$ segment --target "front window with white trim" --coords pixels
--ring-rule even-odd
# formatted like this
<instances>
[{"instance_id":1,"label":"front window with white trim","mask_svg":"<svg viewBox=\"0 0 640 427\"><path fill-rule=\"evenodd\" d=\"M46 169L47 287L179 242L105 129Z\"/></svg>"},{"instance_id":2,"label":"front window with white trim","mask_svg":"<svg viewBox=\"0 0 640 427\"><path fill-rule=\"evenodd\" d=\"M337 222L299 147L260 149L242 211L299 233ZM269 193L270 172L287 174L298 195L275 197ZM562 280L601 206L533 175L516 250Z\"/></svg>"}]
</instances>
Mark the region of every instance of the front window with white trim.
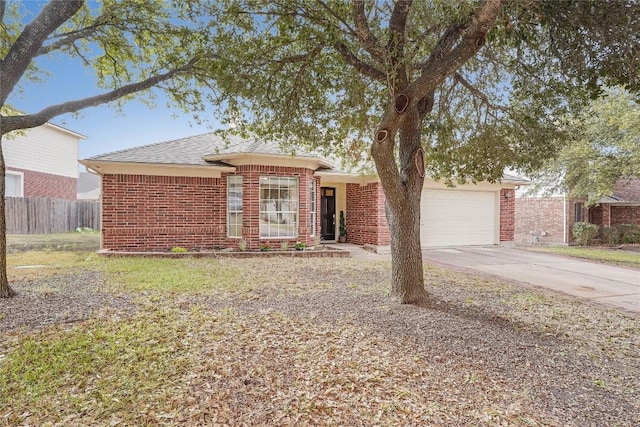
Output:
<instances>
[{"instance_id":1,"label":"front window with white trim","mask_svg":"<svg viewBox=\"0 0 640 427\"><path fill-rule=\"evenodd\" d=\"M264 176L260 178L260 218L259 229L261 238L296 238L298 234L298 179L294 177L286 177Z\"/></svg>"},{"instance_id":2,"label":"front window with white trim","mask_svg":"<svg viewBox=\"0 0 640 427\"><path fill-rule=\"evenodd\" d=\"M5 178L5 197L23 197L24 178L24 174L21 172L10 171L6 171Z\"/></svg>"},{"instance_id":3,"label":"front window with white trim","mask_svg":"<svg viewBox=\"0 0 640 427\"><path fill-rule=\"evenodd\" d=\"M243 177L239 175L234 175L227 178L227 236L234 238L242 238L242 221L243 199Z\"/></svg>"},{"instance_id":4,"label":"front window with white trim","mask_svg":"<svg viewBox=\"0 0 640 427\"><path fill-rule=\"evenodd\" d=\"M311 229L310 236L313 237L315 236L316 212L316 182L313 178L310 182L310 210L309 208L310 214L310 225Z\"/></svg>"}]
</instances>

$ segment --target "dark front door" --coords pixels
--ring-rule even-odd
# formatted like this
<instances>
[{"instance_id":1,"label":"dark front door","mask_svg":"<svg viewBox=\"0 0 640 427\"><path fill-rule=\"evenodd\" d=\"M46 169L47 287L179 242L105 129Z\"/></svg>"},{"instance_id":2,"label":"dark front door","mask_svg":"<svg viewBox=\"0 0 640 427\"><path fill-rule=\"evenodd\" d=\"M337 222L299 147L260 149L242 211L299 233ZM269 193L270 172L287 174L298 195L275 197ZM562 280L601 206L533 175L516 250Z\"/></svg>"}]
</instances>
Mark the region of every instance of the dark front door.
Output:
<instances>
[{"instance_id":1,"label":"dark front door","mask_svg":"<svg viewBox=\"0 0 640 427\"><path fill-rule=\"evenodd\" d=\"M335 227L335 215L336 211L335 196L335 188L325 187L321 187L321 236L323 240L336 240Z\"/></svg>"}]
</instances>

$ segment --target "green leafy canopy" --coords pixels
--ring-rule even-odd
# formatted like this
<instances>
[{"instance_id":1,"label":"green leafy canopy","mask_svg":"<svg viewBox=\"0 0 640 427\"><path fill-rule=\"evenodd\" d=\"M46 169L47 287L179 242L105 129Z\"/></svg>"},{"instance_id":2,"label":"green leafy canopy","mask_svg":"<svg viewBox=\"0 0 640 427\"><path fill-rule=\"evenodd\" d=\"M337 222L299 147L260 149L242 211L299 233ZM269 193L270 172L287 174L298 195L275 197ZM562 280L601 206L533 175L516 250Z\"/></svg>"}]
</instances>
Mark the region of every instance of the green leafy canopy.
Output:
<instances>
[{"instance_id":1,"label":"green leafy canopy","mask_svg":"<svg viewBox=\"0 0 640 427\"><path fill-rule=\"evenodd\" d=\"M640 178L640 106L635 95L620 87L614 87L606 90L602 97L595 99L584 110L567 120L567 132L571 137L569 145L562 149L557 157L547 162L534 176L539 185L553 191L567 191L573 197L586 198L588 204L595 204L603 197L611 195L617 182L632 178Z\"/></svg>"},{"instance_id":2,"label":"green leafy canopy","mask_svg":"<svg viewBox=\"0 0 640 427\"><path fill-rule=\"evenodd\" d=\"M284 141L292 146L303 145L337 154L356 163L368 158L368 149L386 106L402 85L418 78L451 33L453 46L484 2L418 1L402 3L409 7L402 43L396 43L390 30L397 4L387 1L294 1L226 0L215 3L221 21L217 34L220 50L228 53L216 65L216 84L225 108L219 113L244 124L233 131ZM450 73L435 90L432 111L422 122L422 141L426 154L427 171L433 176L461 180L499 179L507 166L528 172L538 169L547 159L556 155L568 137L559 121L580 108L591 97L598 95L602 83L617 82L637 90L638 36L638 6L631 2L581 1L505 2L497 19L487 34L485 44L472 58ZM365 24L358 22L355 11L362 4Z\"/></svg>"}]
</instances>

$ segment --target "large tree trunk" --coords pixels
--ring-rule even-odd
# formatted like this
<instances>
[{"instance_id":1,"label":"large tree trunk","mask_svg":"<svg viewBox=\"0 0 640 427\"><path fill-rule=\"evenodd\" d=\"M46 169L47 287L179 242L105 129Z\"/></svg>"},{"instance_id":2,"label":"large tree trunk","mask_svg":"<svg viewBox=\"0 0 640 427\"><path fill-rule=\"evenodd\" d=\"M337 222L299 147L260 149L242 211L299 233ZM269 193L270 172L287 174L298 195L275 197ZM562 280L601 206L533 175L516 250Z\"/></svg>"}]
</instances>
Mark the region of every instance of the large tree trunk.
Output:
<instances>
[{"instance_id":1,"label":"large tree trunk","mask_svg":"<svg viewBox=\"0 0 640 427\"><path fill-rule=\"evenodd\" d=\"M421 117L417 107L413 107L407 114L399 129L399 148L396 160L395 144L388 140L384 143L376 142L372 147L372 153L386 198L386 213L391 235L392 277L391 296L404 304L415 304L424 301L427 295L424 285L422 256L420 238L420 201L424 178L424 163L421 145Z\"/></svg>"},{"instance_id":2,"label":"large tree trunk","mask_svg":"<svg viewBox=\"0 0 640 427\"><path fill-rule=\"evenodd\" d=\"M8 283L6 255L7 254L6 239L6 234L5 193L5 170L6 170L4 158L2 151L2 136L0 133L0 298L7 298L15 295L15 293Z\"/></svg>"},{"instance_id":3,"label":"large tree trunk","mask_svg":"<svg viewBox=\"0 0 640 427\"><path fill-rule=\"evenodd\" d=\"M422 302L427 296L424 285L422 255L420 246L420 193L412 194L407 192L403 207L399 211L395 211L388 202L386 211L391 235L392 279L391 296L402 303L410 304ZM398 197L398 195L388 195L387 200Z\"/></svg>"}]
</instances>

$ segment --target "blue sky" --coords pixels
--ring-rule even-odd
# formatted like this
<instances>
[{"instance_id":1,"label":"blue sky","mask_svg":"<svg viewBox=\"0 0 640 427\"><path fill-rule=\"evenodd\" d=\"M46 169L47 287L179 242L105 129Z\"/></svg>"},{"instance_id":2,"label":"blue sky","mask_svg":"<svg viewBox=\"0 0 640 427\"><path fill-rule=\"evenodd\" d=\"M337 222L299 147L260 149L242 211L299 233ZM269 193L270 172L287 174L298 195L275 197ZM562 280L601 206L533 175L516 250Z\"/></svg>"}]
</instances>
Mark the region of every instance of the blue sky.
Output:
<instances>
[{"instance_id":1,"label":"blue sky","mask_svg":"<svg viewBox=\"0 0 640 427\"><path fill-rule=\"evenodd\" d=\"M81 110L80 117L68 114L56 117L51 122L86 136L86 140L81 141L79 149L79 158L83 159L99 154L131 147L208 132L221 126L210 113L210 122L198 126L189 113L185 113L176 108L167 108L167 98L158 90L155 109L136 101L126 103L121 114L114 108L104 105ZM44 82L34 83L24 79L20 82L21 94L17 87L8 99L8 104L25 113L34 113L48 106L103 93L103 89L98 88L91 70L83 67L81 63L65 57L64 60L44 58L38 60L38 64L51 73L51 77L46 77ZM42 5L41 1L33 2L26 1L28 12L37 13ZM25 20L31 20L33 16L26 16Z\"/></svg>"}]
</instances>

